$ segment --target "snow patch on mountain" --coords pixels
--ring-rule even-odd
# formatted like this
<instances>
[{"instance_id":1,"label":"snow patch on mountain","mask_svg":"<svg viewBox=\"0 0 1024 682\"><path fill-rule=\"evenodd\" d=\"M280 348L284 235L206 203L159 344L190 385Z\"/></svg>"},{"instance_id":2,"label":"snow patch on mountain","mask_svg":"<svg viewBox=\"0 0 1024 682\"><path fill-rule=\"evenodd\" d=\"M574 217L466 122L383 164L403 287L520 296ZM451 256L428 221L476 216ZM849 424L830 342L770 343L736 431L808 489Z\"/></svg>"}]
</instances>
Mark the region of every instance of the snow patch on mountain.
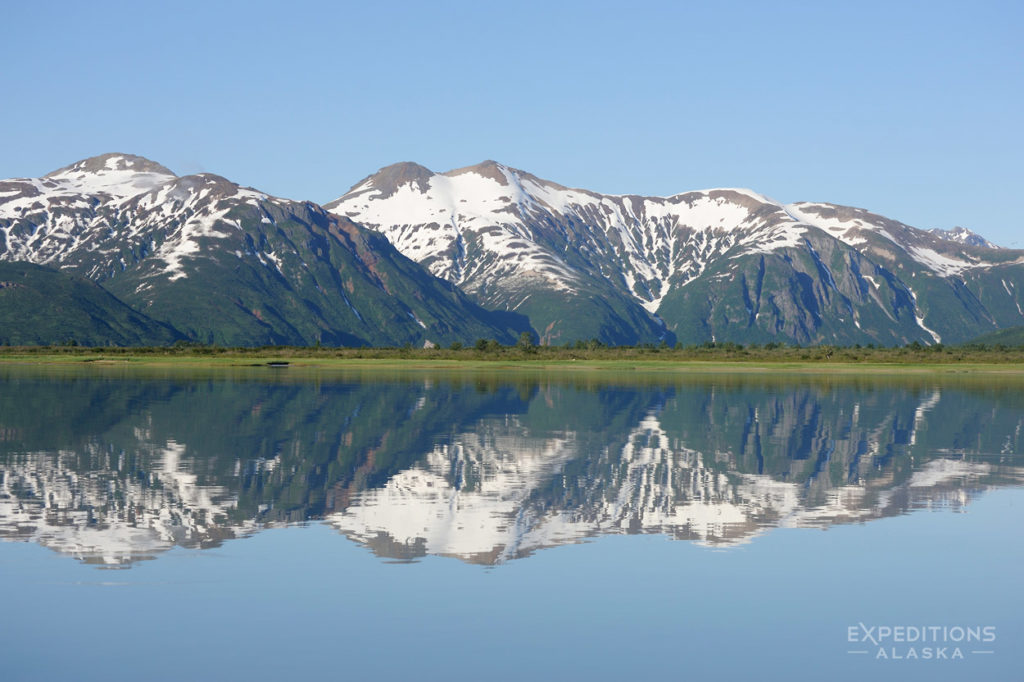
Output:
<instances>
[{"instance_id":1,"label":"snow patch on mountain","mask_svg":"<svg viewBox=\"0 0 1024 682\"><path fill-rule=\"evenodd\" d=\"M917 325L923 330L927 332L932 336L936 343L941 343L941 336L936 332L925 325L923 313L918 306L916 293L912 289L908 289L914 304L914 312Z\"/></svg>"},{"instance_id":2,"label":"snow patch on mountain","mask_svg":"<svg viewBox=\"0 0 1024 682\"><path fill-rule=\"evenodd\" d=\"M958 275L967 269L979 265L974 263L941 254L928 247L909 245L906 250L915 260L937 273L944 276L951 276Z\"/></svg>"},{"instance_id":3,"label":"snow patch on mountain","mask_svg":"<svg viewBox=\"0 0 1024 682\"><path fill-rule=\"evenodd\" d=\"M168 264L163 273L171 281L187 277L183 263L183 259L197 254L201 252L200 238L222 238L228 235L222 231L215 228L219 225L229 226L239 229L238 224L230 222L225 218L230 209L189 219L164 242L155 254Z\"/></svg>"},{"instance_id":4,"label":"snow patch on mountain","mask_svg":"<svg viewBox=\"0 0 1024 682\"><path fill-rule=\"evenodd\" d=\"M823 210L833 210L831 206L824 204L817 204L805 202L784 205L784 209L795 221L816 227L823 230L847 244L855 247L866 242L866 238L858 233L862 230L876 231L892 241L897 241L883 230L879 230L858 218L845 220L835 216L825 217L819 212Z\"/></svg>"},{"instance_id":5,"label":"snow patch on mountain","mask_svg":"<svg viewBox=\"0 0 1024 682\"><path fill-rule=\"evenodd\" d=\"M108 173L66 177L14 179L0 183L5 189L16 185L16 189L6 189L0 197L0 219L19 219L42 211L58 210L89 209L96 205L95 197L121 199L128 198L149 190L173 178L157 174L117 171Z\"/></svg>"},{"instance_id":6,"label":"snow patch on mountain","mask_svg":"<svg viewBox=\"0 0 1024 682\"><path fill-rule=\"evenodd\" d=\"M129 169L109 169L98 172L66 172L56 175L52 175L38 182L52 192L77 193L92 195L106 194L121 199L137 195L172 179L176 176L153 172L140 172Z\"/></svg>"},{"instance_id":7,"label":"snow patch on mountain","mask_svg":"<svg viewBox=\"0 0 1024 682\"><path fill-rule=\"evenodd\" d=\"M167 264L162 273L172 281L187 277L184 260L202 254L202 239L227 237L232 231L241 230L240 224L227 216L243 201L259 207L259 202L268 199L268 195L237 186L216 175L201 174L176 179L153 190L125 208L132 217L133 233L138 234L159 225L177 225L167 236L154 255L164 260ZM273 253L253 252L259 261L268 267L280 270L281 262Z\"/></svg>"}]
</instances>

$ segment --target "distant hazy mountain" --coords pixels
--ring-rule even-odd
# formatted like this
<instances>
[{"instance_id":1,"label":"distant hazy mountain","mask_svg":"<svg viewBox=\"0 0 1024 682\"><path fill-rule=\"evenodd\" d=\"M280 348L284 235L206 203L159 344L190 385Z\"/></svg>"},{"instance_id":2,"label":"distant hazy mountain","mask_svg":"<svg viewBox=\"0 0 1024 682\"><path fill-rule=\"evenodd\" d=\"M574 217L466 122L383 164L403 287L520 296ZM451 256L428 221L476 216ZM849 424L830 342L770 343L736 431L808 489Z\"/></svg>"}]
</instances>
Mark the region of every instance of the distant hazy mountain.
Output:
<instances>
[{"instance_id":1,"label":"distant hazy mountain","mask_svg":"<svg viewBox=\"0 0 1024 682\"><path fill-rule=\"evenodd\" d=\"M593 336L612 343L654 342L658 340L821 343L957 342L990 330L1024 322L1024 251L1000 249L965 229L923 231L857 208L817 203L782 204L747 189L722 189L688 192L668 197L619 196L572 189L490 161L441 174L409 162L390 166L360 182L326 208L385 234L400 251L462 288L481 305L524 313L545 342L555 344Z\"/></svg>"},{"instance_id":2,"label":"distant hazy mountain","mask_svg":"<svg viewBox=\"0 0 1024 682\"><path fill-rule=\"evenodd\" d=\"M177 177L161 165L132 155L110 154L78 162L42 178L0 181L0 259L44 264L89 278L145 316L167 324L189 339L230 345L303 344L385 345L446 343L490 336L510 343L522 325L505 326L501 319L470 302L456 287L433 276L395 250L386 239L345 219L333 216L315 204L279 199L210 174ZM149 343L161 341L140 331Z\"/></svg>"},{"instance_id":3,"label":"distant hazy mountain","mask_svg":"<svg viewBox=\"0 0 1024 682\"><path fill-rule=\"evenodd\" d=\"M993 249L1001 248L979 235L963 227L957 226L950 230L946 230L935 228L928 230L929 233L941 239L965 245L974 246L978 246Z\"/></svg>"}]
</instances>

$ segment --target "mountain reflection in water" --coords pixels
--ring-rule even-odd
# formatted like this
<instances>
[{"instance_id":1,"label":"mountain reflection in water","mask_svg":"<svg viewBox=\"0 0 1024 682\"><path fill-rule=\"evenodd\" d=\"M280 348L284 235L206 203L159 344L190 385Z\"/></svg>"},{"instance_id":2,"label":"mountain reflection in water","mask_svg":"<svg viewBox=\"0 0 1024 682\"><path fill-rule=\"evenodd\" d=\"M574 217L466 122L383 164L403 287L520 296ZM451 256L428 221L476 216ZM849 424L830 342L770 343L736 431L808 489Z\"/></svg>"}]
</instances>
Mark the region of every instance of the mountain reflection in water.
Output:
<instances>
[{"instance_id":1,"label":"mountain reflection in water","mask_svg":"<svg viewBox=\"0 0 1024 682\"><path fill-rule=\"evenodd\" d=\"M125 566L175 547L204 548L272 526L322 520L382 557L400 561L439 554L492 565L542 549L608 533L656 533L717 547L744 543L775 527L818 527L876 519L927 507L960 508L985 488L1021 484L1024 386L965 381L828 380L709 377L645 383L582 381L578 377L527 379L462 376L329 378L286 381L260 374L146 377L123 373L42 373L4 369L0 394L0 538L37 543L100 566Z\"/></svg>"}]
</instances>

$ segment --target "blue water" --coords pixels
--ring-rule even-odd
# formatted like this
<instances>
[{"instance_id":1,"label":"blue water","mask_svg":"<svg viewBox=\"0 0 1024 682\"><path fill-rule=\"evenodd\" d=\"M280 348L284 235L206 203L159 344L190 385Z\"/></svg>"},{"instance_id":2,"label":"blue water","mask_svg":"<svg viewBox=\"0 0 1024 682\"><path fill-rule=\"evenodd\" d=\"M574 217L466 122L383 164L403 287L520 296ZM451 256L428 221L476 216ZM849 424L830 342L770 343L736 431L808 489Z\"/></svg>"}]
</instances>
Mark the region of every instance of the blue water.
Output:
<instances>
[{"instance_id":1,"label":"blue water","mask_svg":"<svg viewBox=\"0 0 1024 682\"><path fill-rule=\"evenodd\" d=\"M189 377L43 377L8 375L3 394L0 592L3 679L425 679L652 680L656 679L1011 680L1021 677L1024 598L1019 575L1024 562L1024 490L1020 485L1020 392L1013 386L777 383L724 386L711 380L683 385L460 384L456 380L267 382L249 376L201 382ZM848 642L848 628L882 626L990 627L995 641L958 645L963 659L907 660L907 643L878 646ZM211 411L229 425L239 449L206 428L197 414ZM263 433L237 416L276 407ZM33 425L44 404L64 426ZM360 443L361 422L390 436ZM404 432L423 410L433 411L421 426Z\"/></svg>"}]
</instances>

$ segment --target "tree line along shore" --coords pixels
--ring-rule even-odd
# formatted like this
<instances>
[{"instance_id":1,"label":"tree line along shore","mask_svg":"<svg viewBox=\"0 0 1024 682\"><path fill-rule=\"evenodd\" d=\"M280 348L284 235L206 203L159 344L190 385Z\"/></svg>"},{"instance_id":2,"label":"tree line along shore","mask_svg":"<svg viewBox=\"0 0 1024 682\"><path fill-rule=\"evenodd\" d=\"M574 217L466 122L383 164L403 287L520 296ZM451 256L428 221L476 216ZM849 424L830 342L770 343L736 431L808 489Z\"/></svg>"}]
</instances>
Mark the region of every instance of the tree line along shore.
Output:
<instances>
[{"instance_id":1,"label":"tree line along shore","mask_svg":"<svg viewBox=\"0 0 1024 682\"><path fill-rule=\"evenodd\" d=\"M1024 363L1024 345L974 343L952 346L940 344L924 345L917 342L895 347L818 345L814 346L798 346L776 343L745 345L731 342L721 343L708 342L698 345L669 345L608 346L596 340L556 346L537 345L524 335L516 345L503 345L491 339L479 339L473 344L454 343L445 348L383 347L314 347L290 346L232 347L184 343L163 347L88 347L73 345L49 346L0 346L0 359L41 360L48 358L89 359L128 357L148 358L301 359L340 359L500 362L541 361L548 363L581 361L598 362L631 361L660 362L852 363L875 364L1009 364Z\"/></svg>"}]
</instances>

